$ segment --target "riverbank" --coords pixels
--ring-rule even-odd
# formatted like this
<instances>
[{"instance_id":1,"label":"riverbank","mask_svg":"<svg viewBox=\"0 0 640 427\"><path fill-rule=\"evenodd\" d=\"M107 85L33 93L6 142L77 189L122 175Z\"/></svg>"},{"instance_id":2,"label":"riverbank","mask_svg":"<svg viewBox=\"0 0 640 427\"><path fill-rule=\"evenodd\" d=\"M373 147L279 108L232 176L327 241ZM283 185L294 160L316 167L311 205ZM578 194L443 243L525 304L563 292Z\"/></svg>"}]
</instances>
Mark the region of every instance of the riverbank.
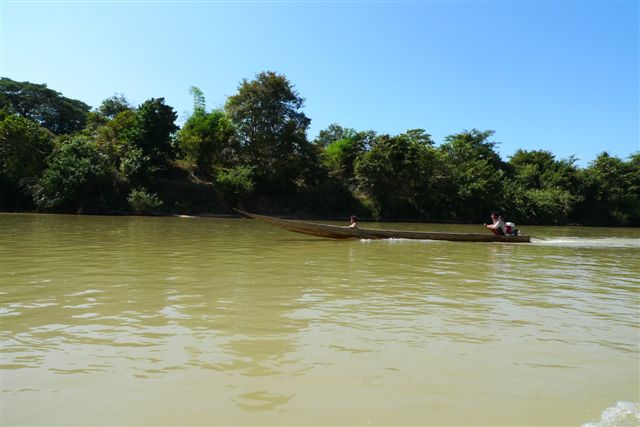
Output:
<instances>
[{"instance_id":1,"label":"riverbank","mask_svg":"<svg viewBox=\"0 0 640 427\"><path fill-rule=\"evenodd\" d=\"M78 208L36 209L32 201L25 197L13 197L8 203L5 193L0 194L0 212L31 213L41 213L124 216L130 215L172 216L227 218L240 217L233 211L233 207L241 207L247 211L290 219L326 221L347 221L350 216L356 214L362 221L400 222L454 224L476 224L488 221L489 210L486 212L487 218L449 218L422 213L422 216L399 214L392 216L377 216L370 207L371 203L362 195L356 195L343 186L325 183L312 187L293 187L287 192L276 193L257 190L241 195L230 195L228 191L211 178L196 176L192 166L184 162L172 162L169 167L156 171L146 190L149 196L157 198L158 205L143 211L135 211L123 193L110 198L108 203L89 203L93 208L82 207ZM505 218L520 225L624 226L629 226L604 220L588 224L566 223L557 223L555 217L548 217L549 221L529 221L505 211ZM94 194L94 198L100 198L104 195Z\"/></svg>"},{"instance_id":2,"label":"riverbank","mask_svg":"<svg viewBox=\"0 0 640 427\"><path fill-rule=\"evenodd\" d=\"M245 194L229 194L229 190L209 177L196 176L193 167L183 162L173 162L167 167L155 172L153 178L144 189L148 196L157 198L157 205L142 211L136 211L128 201L125 194L117 194L104 203L86 203L80 207L70 206L66 208L37 209L27 195L12 195L0 194L0 212L29 213L46 213L80 215L115 215L188 216L225 218L239 216L233 211L233 207L242 207L250 211L290 218L328 220L344 220L353 214L365 219L373 220L373 214L354 196L342 189L331 192L334 199L331 205L337 206L336 210L322 201L327 197L316 189L292 187L288 192L281 193L256 190ZM93 194L96 200L104 196L100 194ZM341 199L336 201L336 193Z\"/></svg>"}]
</instances>

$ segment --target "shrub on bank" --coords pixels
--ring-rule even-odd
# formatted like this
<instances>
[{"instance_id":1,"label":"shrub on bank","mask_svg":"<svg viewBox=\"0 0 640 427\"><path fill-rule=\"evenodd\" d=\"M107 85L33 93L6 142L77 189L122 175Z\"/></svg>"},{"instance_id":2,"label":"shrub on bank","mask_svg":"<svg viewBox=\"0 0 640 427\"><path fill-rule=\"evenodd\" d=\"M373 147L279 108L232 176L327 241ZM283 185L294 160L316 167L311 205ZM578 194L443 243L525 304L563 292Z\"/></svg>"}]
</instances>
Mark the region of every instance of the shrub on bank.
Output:
<instances>
[{"instance_id":1,"label":"shrub on bank","mask_svg":"<svg viewBox=\"0 0 640 427\"><path fill-rule=\"evenodd\" d=\"M135 213L139 215L150 214L162 205L162 201L158 198L156 194L149 194L145 188L139 188L131 191L127 199L131 208L132 208Z\"/></svg>"}]
</instances>

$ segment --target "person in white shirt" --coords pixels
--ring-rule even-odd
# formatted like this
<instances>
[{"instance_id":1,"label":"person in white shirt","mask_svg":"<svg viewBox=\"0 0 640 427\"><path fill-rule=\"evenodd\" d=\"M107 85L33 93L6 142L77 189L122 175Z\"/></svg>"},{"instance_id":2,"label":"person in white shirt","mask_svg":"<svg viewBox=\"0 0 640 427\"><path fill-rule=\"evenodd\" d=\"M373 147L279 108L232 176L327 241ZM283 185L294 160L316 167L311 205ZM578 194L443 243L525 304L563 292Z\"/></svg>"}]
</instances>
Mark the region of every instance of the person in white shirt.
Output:
<instances>
[{"instance_id":1,"label":"person in white shirt","mask_svg":"<svg viewBox=\"0 0 640 427\"><path fill-rule=\"evenodd\" d=\"M493 222L492 224L484 224L484 226L490 229L494 234L499 235L506 235L505 224L500 215L497 211L491 213L491 218Z\"/></svg>"}]
</instances>

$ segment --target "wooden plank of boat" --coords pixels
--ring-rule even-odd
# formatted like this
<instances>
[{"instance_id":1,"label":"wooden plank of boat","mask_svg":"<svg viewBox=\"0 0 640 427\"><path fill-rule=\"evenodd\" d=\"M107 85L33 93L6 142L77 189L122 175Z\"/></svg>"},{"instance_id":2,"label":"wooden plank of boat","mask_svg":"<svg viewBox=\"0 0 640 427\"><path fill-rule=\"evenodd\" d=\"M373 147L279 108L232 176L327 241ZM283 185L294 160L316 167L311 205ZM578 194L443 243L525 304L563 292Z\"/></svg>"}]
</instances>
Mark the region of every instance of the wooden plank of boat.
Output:
<instances>
[{"instance_id":1,"label":"wooden plank of boat","mask_svg":"<svg viewBox=\"0 0 640 427\"><path fill-rule=\"evenodd\" d=\"M233 210L249 218L255 219L290 231L321 237L340 239L356 238L361 239L389 239L393 238L402 239L435 240L474 242L530 243L530 236L499 236L491 234L467 233L424 232L395 230L384 230L360 228L354 228L292 220L288 220L246 212L238 209Z\"/></svg>"}]
</instances>

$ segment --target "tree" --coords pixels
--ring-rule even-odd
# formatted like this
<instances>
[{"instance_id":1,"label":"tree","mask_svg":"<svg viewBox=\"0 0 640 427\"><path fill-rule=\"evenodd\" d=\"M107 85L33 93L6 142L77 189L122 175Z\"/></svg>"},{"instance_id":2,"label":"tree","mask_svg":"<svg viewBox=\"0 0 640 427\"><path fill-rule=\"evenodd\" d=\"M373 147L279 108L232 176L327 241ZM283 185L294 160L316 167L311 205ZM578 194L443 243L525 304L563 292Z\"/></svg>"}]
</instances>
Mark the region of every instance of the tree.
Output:
<instances>
[{"instance_id":1,"label":"tree","mask_svg":"<svg viewBox=\"0 0 640 427\"><path fill-rule=\"evenodd\" d=\"M108 98L104 100L98 109L99 113L109 118L113 118L119 114L125 111L134 109L123 94L114 94L113 96Z\"/></svg>"},{"instance_id":2,"label":"tree","mask_svg":"<svg viewBox=\"0 0 640 427\"><path fill-rule=\"evenodd\" d=\"M0 119L0 183L3 203L28 205L29 186L40 176L46 165L46 159L53 149L53 133L39 126L36 122L14 114L10 114Z\"/></svg>"},{"instance_id":3,"label":"tree","mask_svg":"<svg viewBox=\"0 0 640 427\"><path fill-rule=\"evenodd\" d=\"M72 137L65 137L60 140L50 158L47 166L34 188L34 201L39 208L49 210L102 212L110 207L117 196L118 182L117 173L114 169L107 155L100 150L98 145L85 136L77 135Z\"/></svg>"},{"instance_id":4,"label":"tree","mask_svg":"<svg viewBox=\"0 0 640 427\"><path fill-rule=\"evenodd\" d=\"M355 138L343 138L328 145L322 153L322 163L328 170L331 176L347 182L354 177L354 165L355 161L360 154L365 151L360 141Z\"/></svg>"},{"instance_id":5,"label":"tree","mask_svg":"<svg viewBox=\"0 0 640 427\"><path fill-rule=\"evenodd\" d=\"M164 98L152 98L140 105L135 113L136 115L136 127L134 133L131 137L135 145L142 149L143 153L149 156L151 160L154 164L163 164L175 158L175 152L172 142L173 135L179 128L174 124L178 114L172 108L164 103Z\"/></svg>"},{"instance_id":6,"label":"tree","mask_svg":"<svg viewBox=\"0 0 640 427\"><path fill-rule=\"evenodd\" d=\"M185 124L179 137L178 141L187 158L195 162L198 170L206 174L211 172L214 168L231 166L237 156L238 149L235 138L233 126L225 112L221 110L215 110L201 116L196 116L189 120Z\"/></svg>"},{"instance_id":7,"label":"tree","mask_svg":"<svg viewBox=\"0 0 640 427\"><path fill-rule=\"evenodd\" d=\"M126 142L136 145L140 145L138 142L141 132L139 124L137 112L130 110L124 110L115 116L102 127L97 130L97 142L105 142L109 141L115 144Z\"/></svg>"},{"instance_id":8,"label":"tree","mask_svg":"<svg viewBox=\"0 0 640 427\"><path fill-rule=\"evenodd\" d=\"M640 225L640 161L638 152L631 156L628 163L619 158L603 152L593 161L583 173L582 177L584 200L576 208L578 220L587 224L608 225Z\"/></svg>"},{"instance_id":9,"label":"tree","mask_svg":"<svg viewBox=\"0 0 640 427\"><path fill-rule=\"evenodd\" d=\"M519 149L511 157L509 163L513 170L513 174L514 180L525 188L538 189L542 188L544 183L542 176L544 172L553 169L555 160L552 153L548 151L528 151Z\"/></svg>"},{"instance_id":10,"label":"tree","mask_svg":"<svg viewBox=\"0 0 640 427\"><path fill-rule=\"evenodd\" d=\"M444 172L447 177L448 182L443 184L443 190L442 197L445 205L451 206L453 216L458 219L479 221L486 217L487 213L495 209L502 204L502 181L504 174L500 157L494 150L496 143L487 140L495 133L491 130L483 131L473 130L447 136L444 143L440 148L445 166Z\"/></svg>"},{"instance_id":11,"label":"tree","mask_svg":"<svg viewBox=\"0 0 640 427\"><path fill-rule=\"evenodd\" d=\"M428 217L432 213L433 203L432 178L434 174L436 159L436 154L429 135L420 130L419 132L412 131L396 136L382 135L376 138L370 151L363 154L356 159L355 172L359 187L370 199L376 216L395 219L410 216Z\"/></svg>"},{"instance_id":12,"label":"tree","mask_svg":"<svg viewBox=\"0 0 640 427\"><path fill-rule=\"evenodd\" d=\"M573 212L576 204L581 198L580 194L578 171L575 165L575 158L572 157L566 160L556 160L551 152L544 150L527 151L523 150L517 150L508 163L510 170L504 184L504 208L509 211L521 221L558 224L567 223Z\"/></svg>"},{"instance_id":13,"label":"tree","mask_svg":"<svg viewBox=\"0 0 640 427\"><path fill-rule=\"evenodd\" d=\"M194 113L206 113L206 101L203 93L198 87L193 86L189 89L194 99Z\"/></svg>"},{"instance_id":14,"label":"tree","mask_svg":"<svg viewBox=\"0 0 640 427\"><path fill-rule=\"evenodd\" d=\"M445 143L439 148L451 157L461 161L471 161L480 160L485 161L496 168L500 167L502 162L498 153L494 150L498 143L487 140L496 133L492 130L481 131L473 129L469 131L465 130L461 133L450 135L445 138Z\"/></svg>"},{"instance_id":15,"label":"tree","mask_svg":"<svg viewBox=\"0 0 640 427\"><path fill-rule=\"evenodd\" d=\"M285 76L268 71L258 74L253 81L243 80L236 95L229 97L225 109L234 124L241 147L245 163L255 168L255 178L273 189L279 189L299 176L304 164L312 155L312 150L306 139L306 132L311 120L301 111L304 101L295 90Z\"/></svg>"},{"instance_id":16,"label":"tree","mask_svg":"<svg viewBox=\"0 0 640 427\"><path fill-rule=\"evenodd\" d=\"M355 163L358 157L370 149L377 136L374 131L358 132L345 131L341 133L343 137L328 144L321 152L320 156L322 163L332 177L343 181L350 186L355 177Z\"/></svg>"},{"instance_id":17,"label":"tree","mask_svg":"<svg viewBox=\"0 0 640 427\"><path fill-rule=\"evenodd\" d=\"M222 167L231 165L231 161L237 154L238 149L235 142L233 125L225 112L221 110L216 110L206 113L204 96L198 88L192 86L191 90L194 97L194 111L180 130L176 138L177 144L185 158L196 165L199 172L210 175L214 166Z\"/></svg>"},{"instance_id":18,"label":"tree","mask_svg":"<svg viewBox=\"0 0 640 427\"><path fill-rule=\"evenodd\" d=\"M3 77L0 81L0 109L4 109L11 113L33 120L41 126L46 128L56 134L69 134L82 130L85 125L86 119L91 107L81 101L64 97L60 93L50 89L44 84L36 84L28 82L19 82Z\"/></svg>"},{"instance_id":19,"label":"tree","mask_svg":"<svg viewBox=\"0 0 640 427\"><path fill-rule=\"evenodd\" d=\"M556 160L554 155L550 152L545 150L537 150L531 151L521 150L517 150L508 163L512 170L511 174L516 181L527 188L561 188L573 192L577 192L577 168L574 166L576 161L575 156L565 160Z\"/></svg>"},{"instance_id":20,"label":"tree","mask_svg":"<svg viewBox=\"0 0 640 427\"><path fill-rule=\"evenodd\" d=\"M355 129L345 128L336 123L335 123L328 126L325 130L321 130L316 138L313 142L316 145L322 148L325 148L335 142L345 139L349 139L355 137L356 133Z\"/></svg>"},{"instance_id":21,"label":"tree","mask_svg":"<svg viewBox=\"0 0 640 427\"><path fill-rule=\"evenodd\" d=\"M91 139L95 141L100 151L106 155L113 167L117 172L119 181L127 190L136 187L146 187L152 185L154 166L151 162L150 155L144 153L138 142L140 135L140 130L138 116L136 111L127 109L121 112L101 126L91 135Z\"/></svg>"}]
</instances>

